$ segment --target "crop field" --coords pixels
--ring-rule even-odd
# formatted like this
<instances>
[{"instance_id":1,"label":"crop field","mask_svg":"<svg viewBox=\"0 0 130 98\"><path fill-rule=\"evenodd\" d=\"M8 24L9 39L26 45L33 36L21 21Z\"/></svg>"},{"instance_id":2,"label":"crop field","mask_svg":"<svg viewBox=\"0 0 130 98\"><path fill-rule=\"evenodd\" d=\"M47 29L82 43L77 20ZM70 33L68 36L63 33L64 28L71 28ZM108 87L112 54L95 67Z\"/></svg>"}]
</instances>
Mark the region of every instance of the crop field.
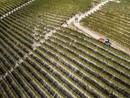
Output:
<instances>
[{"instance_id":1,"label":"crop field","mask_svg":"<svg viewBox=\"0 0 130 98\"><path fill-rule=\"evenodd\" d=\"M0 0L0 16L4 14L5 14L5 13L10 11L18 6L20 6L22 4L27 2L28 1L30 0Z\"/></svg>"},{"instance_id":2,"label":"crop field","mask_svg":"<svg viewBox=\"0 0 130 98\"><path fill-rule=\"evenodd\" d=\"M130 49L130 1L128 0L122 0L120 1L122 2L118 3L109 2L109 4L105 5L102 9L93 14L92 14L81 21L84 26L88 27L93 30L100 33L101 34L105 35L106 37L111 39L117 42L125 47Z\"/></svg>"},{"instance_id":3,"label":"crop field","mask_svg":"<svg viewBox=\"0 0 130 98\"><path fill-rule=\"evenodd\" d=\"M35 0L26 6L25 6L4 18L0 20L0 98L130 98L130 57L128 54L114 48L106 45L81 32L67 28L61 27L61 23L69 19L77 13L82 12L88 10L95 5L101 2L103 0ZM0 2L0 11L0 15L6 13L15 8L19 7L19 4L24 4L30 0L4 0ZM125 35L130 33L128 29L129 23L129 15L125 13L122 17L117 15L113 23L117 23L116 18L122 21L118 24L123 30L128 32L119 35L122 33L116 34L123 37L119 38L126 43L125 46L128 46L128 39ZM91 28L93 30L101 29L96 24L88 25L92 16L94 22L97 22L95 16L102 13L105 13L110 9L106 8L114 3L109 3L100 10L84 19L84 25ZM101 16L110 19L112 19L105 14ZM5 3L8 2L8 6L4 6ZM111 39L116 35L110 35ZM93 29L94 26L98 28L97 29ZM121 25L123 24L127 26ZM112 34L115 32L111 32Z\"/></svg>"}]
</instances>

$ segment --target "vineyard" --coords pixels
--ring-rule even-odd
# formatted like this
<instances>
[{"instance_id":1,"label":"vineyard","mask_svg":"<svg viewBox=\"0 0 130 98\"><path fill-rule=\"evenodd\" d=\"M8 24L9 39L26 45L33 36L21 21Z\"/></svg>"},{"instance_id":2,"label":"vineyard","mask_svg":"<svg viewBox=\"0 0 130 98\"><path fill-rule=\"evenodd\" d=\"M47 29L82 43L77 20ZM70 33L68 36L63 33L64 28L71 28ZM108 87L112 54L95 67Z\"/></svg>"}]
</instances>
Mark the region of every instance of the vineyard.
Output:
<instances>
[{"instance_id":1,"label":"vineyard","mask_svg":"<svg viewBox=\"0 0 130 98\"><path fill-rule=\"evenodd\" d=\"M17 8L16 7L21 5L29 1L30 0L1 0L0 3L0 16L12 10L13 9Z\"/></svg>"},{"instance_id":2,"label":"vineyard","mask_svg":"<svg viewBox=\"0 0 130 98\"><path fill-rule=\"evenodd\" d=\"M0 20L0 98L130 98L130 57L128 54L114 48L106 45L81 32L67 28L61 27L61 23L69 19L74 15L80 12L83 12L91 8L103 0L34 0L33 2L23 7L4 18ZM112 39L120 43L129 48L129 18L128 11L124 12L123 16L118 16L122 11L116 14L109 6L113 6L114 9L115 3L110 2L99 11L89 16L81 21L84 25L96 31L100 30L105 36L109 30L102 28L108 25L109 27L113 26L113 31L113 32L109 33L111 36L106 35L107 37ZM29 2L29 0L2 0L0 3L0 14L1 16L18 7L22 4ZM129 5L127 1L127 5L125 1L123 2L124 6ZM116 34L119 37L113 38L116 36L112 34ZM109 23L111 19L114 22ZM99 22L102 26L98 26ZM113 12L115 14L108 14ZM113 16L115 18L110 18ZM106 30L104 32L101 30ZM114 31L115 31L119 31L116 33ZM98 17L100 16L105 18ZM116 26L113 24L117 24ZM118 4L120 5L123 3ZM101 23L99 21L100 19Z\"/></svg>"},{"instance_id":3,"label":"vineyard","mask_svg":"<svg viewBox=\"0 0 130 98\"><path fill-rule=\"evenodd\" d=\"M101 34L106 36L106 37L111 39L117 42L122 45L127 49L127 47L130 51L130 16L129 18L130 10L129 11L130 7L130 5L129 7L130 3L129 0L123 0L119 3L116 3L110 2L100 10L96 12L93 14L92 14L86 18L82 20L82 25L83 25L90 28L91 29Z\"/></svg>"}]
</instances>

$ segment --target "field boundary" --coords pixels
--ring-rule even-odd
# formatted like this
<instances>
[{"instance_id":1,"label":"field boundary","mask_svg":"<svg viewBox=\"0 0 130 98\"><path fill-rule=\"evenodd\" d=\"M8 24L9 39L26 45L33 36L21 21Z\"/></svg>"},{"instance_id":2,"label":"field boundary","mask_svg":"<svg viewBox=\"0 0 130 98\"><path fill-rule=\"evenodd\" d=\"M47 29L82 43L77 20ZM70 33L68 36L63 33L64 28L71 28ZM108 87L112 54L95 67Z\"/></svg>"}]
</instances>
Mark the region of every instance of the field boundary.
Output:
<instances>
[{"instance_id":1,"label":"field boundary","mask_svg":"<svg viewBox=\"0 0 130 98\"><path fill-rule=\"evenodd\" d=\"M25 3L20 6L17 7L11 11L10 11L6 13L0 17L1 20L5 18L6 17L7 17L11 14L12 14L22 8L28 5L34 1L36 0L31 0Z\"/></svg>"}]
</instances>

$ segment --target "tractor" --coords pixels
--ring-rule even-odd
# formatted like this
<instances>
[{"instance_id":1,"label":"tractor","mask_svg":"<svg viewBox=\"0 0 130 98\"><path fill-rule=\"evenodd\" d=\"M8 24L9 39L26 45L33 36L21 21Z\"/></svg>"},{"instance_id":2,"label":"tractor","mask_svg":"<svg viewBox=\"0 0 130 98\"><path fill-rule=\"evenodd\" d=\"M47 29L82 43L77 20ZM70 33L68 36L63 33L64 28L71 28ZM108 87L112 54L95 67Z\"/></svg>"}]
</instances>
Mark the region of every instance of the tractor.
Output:
<instances>
[{"instance_id":1,"label":"tractor","mask_svg":"<svg viewBox=\"0 0 130 98\"><path fill-rule=\"evenodd\" d=\"M106 39L100 38L98 41L103 43L109 46L111 46L111 41L110 43L109 39Z\"/></svg>"}]
</instances>

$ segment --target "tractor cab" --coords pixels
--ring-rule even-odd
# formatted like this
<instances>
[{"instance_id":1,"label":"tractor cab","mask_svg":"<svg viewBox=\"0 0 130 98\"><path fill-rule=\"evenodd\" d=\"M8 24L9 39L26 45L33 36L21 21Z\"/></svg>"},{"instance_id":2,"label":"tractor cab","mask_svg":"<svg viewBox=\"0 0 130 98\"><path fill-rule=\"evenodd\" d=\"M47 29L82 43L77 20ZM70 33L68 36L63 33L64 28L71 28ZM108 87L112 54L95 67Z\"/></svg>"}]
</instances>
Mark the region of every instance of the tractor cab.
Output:
<instances>
[{"instance_id":1,"label":"tractor cab","mask_svg":"<svg viewBox=\"0 0 130 98\"><path fill-rule=\"evenodd\" d=\"M110 39L106 39L105 41L104 39L104 44L109 45L107 46L111 46L111 44L109 40Z\"/></svg>"}]
</instances>

